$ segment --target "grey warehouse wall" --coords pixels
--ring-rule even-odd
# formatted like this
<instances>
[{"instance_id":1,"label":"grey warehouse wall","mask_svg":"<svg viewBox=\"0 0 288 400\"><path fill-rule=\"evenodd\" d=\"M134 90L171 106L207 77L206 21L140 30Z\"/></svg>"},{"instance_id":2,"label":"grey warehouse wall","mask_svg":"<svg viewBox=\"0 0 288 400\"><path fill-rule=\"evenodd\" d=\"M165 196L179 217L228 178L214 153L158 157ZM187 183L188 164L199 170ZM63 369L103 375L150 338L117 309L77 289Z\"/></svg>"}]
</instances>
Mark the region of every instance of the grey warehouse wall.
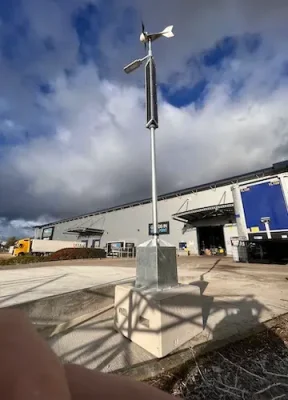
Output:
<instances>
[{"instance_id":1,"label":"grey warehouse wall","mask_svg":"<svg viewBox=\"0 0 288 400\"><path fill-rule=\"evenodd\" d=\"M146 204L102 214L81 218L71 221L55 224L53 240L85 240L85 238L65 233L69 229L73 228L86 227L105 230L101 240L101 247L106 245L107 242L112 241L124 240L138 244L148 239L148 226L152 219L151 204ZM190 242L191 249L198 253L197 240L197 234L196 229L191 228L184 231L184 224L173 219L172 215L180 211L183 211L221 204L229 203L233 202L230 186L222 187L188 195L159 201L159 222L170 221L170 234L161 236L163 239L178 247L180 241ZM90 238L90 242L95 238ZM41 234L42 228L39 233Z\"/></svg>"},{"instance_id":2,"label":"grey warehouse wall","mask_svg":"<svg viewBox=\"0 0 288 400\"><path fill-rule=\"evenodd\" d=\"M226 219L215 219L208 221L198 221L188 228L184 230L184 223L174 220L171 215L181 212L211 206L223 204L233 203L231 185L228 185L216 188L211 187L210 189L164 200L158 202L159 217L159 222L170 221L170 233L161 237L178 248L179 242L187 242L192 253L198 253L197 232L196 226L206 226L218 224L224 225L224 233L227 250L231 255L230 237L237 236L237 228L233 221ZM152 209L151 204L145 204L92 216L84 217L70 221L50 225L55 227L53 237L54 240L86 240L87 238L77 236L65 233L68 229L83 227L103 230L104 232L100 242L101 248L105 246L107 242L112 241L124 240L135 243L136 245L149 239L148 232L148 224L152 222ZM98 237L91 237L89 240L89 247L92 243L92 240ZM42 227L38 232L40 238L43 230Z\"/></svg>"}]
</instances>

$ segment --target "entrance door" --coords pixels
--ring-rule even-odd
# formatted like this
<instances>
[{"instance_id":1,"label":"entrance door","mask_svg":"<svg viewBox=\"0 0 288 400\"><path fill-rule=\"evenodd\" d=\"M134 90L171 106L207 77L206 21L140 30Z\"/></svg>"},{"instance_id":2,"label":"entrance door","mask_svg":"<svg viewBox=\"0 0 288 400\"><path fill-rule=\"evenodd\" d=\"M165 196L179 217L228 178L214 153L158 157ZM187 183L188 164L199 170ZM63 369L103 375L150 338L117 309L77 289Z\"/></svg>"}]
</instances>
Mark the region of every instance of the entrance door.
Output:
<instances>
[{"instance_id":1,"label":"entrance door","mask_svg":"<svg viewBox=\"0 0 288 400\"><path fill-rule=\"evenodd\" d=\"M90 247L95 248L99 248L100 246L100 239L96 239L92 241L92 246Z\"/></svg>"},{"instance_id":2,"label":"entrance door","mask_svg":"<svg viewBox=\"0 0 288 400\"><path fill-rule=\"evenodd\" d=\"M201 254L205 254L205 250L209 250L212 254L220 247L226 251L223 226L219 226L215 226L201 227L197 228L198 236L199 253Z\"/></svg>"}]
</instances>

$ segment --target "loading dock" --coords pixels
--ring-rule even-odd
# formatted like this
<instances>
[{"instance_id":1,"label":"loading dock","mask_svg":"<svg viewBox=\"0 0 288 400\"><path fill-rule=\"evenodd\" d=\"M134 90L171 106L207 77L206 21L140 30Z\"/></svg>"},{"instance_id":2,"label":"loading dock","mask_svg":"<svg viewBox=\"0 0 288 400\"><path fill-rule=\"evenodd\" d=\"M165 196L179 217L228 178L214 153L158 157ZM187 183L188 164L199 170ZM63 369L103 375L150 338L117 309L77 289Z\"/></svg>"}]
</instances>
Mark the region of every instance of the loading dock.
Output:
<instances>
[{"instance_id":1,"label":"loading dock","mask_svg":"<svg viewBox=\"0 0 288 400\"><path fill-rule=\"evenodd\" d=\"M68 229L65 233L69 235L77 235L77 239L86 244L86 248L95 248L100 247L101 239L103 235L104 231L105 230L99 229L94 229L89 227L81 226L79 227L75 227Z\"/></svg>"},{"instance_id":2,"label":"loading dock","mask_svg":"<svg viewBox=\"0 0 288 400\"><path fill-rule=\"evenodd\" d=\"M185 227L194 227L197 231L197 240L198 254L201 255L205 254L209 255L224 254L231 254L231 246L229 245L230 239L233 235L234 231L226 229L229 227L234 226L235 218L234 205L232 202L227 204L222 204L196 209L187 210L173 215L174 219L185 223Z\"/></svg>"},{"instance_id":3,"label":"loading dock","mask_svg":"<svg viewBox=\"0 0 288 400\"><path fill-rule=\"evenodd\" d=\"M224 232L224 225L216 225L214 226L201 226L197 228L198 246L199 251L199 255L207 254L206 253L207 250L211 251L212 254L218 253L219 249L223 249L225 255L226 251Z\"/></svg>"}]
</instances>

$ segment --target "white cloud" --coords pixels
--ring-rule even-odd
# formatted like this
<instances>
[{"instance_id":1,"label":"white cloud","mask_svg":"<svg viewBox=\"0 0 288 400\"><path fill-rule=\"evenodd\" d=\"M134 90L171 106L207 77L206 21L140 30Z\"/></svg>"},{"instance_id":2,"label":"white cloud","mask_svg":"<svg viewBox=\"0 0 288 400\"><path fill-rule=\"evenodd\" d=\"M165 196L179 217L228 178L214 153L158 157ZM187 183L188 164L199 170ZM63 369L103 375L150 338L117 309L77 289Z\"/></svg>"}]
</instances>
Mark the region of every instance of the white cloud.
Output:
<instances>
[{"instance_id":1,"label":"white cloud","mask_svg":"<svg viewBox=\"0 0 288 400\"><path fill-rule=\"evenodd\" d=\"M37 107L35 107L35 92L21 83L19 72L10 70L6 64L0 67L4 74L3 98L14 110L7 120L11 126L43 126L47 131L4 151L0 159L0 186L5 188L5 194L0 196L0 214L14 220L33 220L43 215L59 218L149 196L150 191L149 134L145 127L144 95L141 72L126 78L121 70L123 64L142 52L136 37L132 47L113 47L113 35L116 26L107 26L101 34L101 49L106 55L106 61L112 68L104 79L103 70L92 63L76 68L77 38L71 28L70 19L75 7L85 2L75 1L62 7L67 11L63 16L56 3L49 9L51 25L42 20L48 12L46 0L42 9L34 7L36 1L28 0L26 11L36 36L43 37L51 35L59 47L55 54L27 66L28 70L47 77L55 92L47 97L37 97ZM181 78L176 83L181 86L185 82L193 83L195 76L209 78L210 83L204 107L197 110L194 105L179 109L168 104L163 98L159 99L160 128L157 133L159 192L181 188L269 165L281 158L288 158L287 125L286 106L288 91L285 81L281 82L282 65L288 55L285 36L282 31L288 8L284 2L262 2L234 1L219 1L217 7L202 1L189 2L183 0L180 7L179 2L161 1L151 19L142 11L149 27L157 29L156 19L160 14L160 6L165 4L165 13L159 19L160 26L175 22L175 39L155 45L159 70L159 79L163 81L171 79L171 74L178 72ZM202 51L226 35L260 31L264 35L263 44L257 53L249 54L240 46L233 61L227 61L224 69L218 70L203 68L197 70L184 63L193 53L197 58ZM231 98L230 82L234 79L243 80L245 84L239 97ZM74 75L67 77L62 71L69 66L74 67ZM138 0L132 4L141 9L141 4ZM132 3L126 0L119 8Z\"/></svg>"},{"instance_id":2,"label":"white cloud","mask_svg":"<svg viewBox=\"0 0 288 400\"><path fill-rule=\"evenodd\" d=\"M62 214L94 209L114 204L122 198L126 200L146 195L149 187L149 133L144 127L143 90L137 88L100 81L94 66L85 66L68 85L63 78L56 83L56 95L50 99L53 109L57 110L61 116L57 122L57 133L52 137L36 139L27 145L10 150L7 158L13 165L14 174L22 177L23 181L28 183L25 195L29 198L35 199L43 205L43 212L50 210L51 214ZM203 109L195 110L194 105L179 109L160 100L160 128L157 132L157 138L159 173L159 186L161 192L187 186L259 167L268 165L275 161L277 150L286 134L287 124L285 100L288 91L285 87L277 90L267 98L255 98L255 90L250 93L248 82L243 100L232 102L225 85L212 87ZM87 77L86 83L82 80ZM253 79L251 84L254 89Z\"/></svg>"}]
</instances>

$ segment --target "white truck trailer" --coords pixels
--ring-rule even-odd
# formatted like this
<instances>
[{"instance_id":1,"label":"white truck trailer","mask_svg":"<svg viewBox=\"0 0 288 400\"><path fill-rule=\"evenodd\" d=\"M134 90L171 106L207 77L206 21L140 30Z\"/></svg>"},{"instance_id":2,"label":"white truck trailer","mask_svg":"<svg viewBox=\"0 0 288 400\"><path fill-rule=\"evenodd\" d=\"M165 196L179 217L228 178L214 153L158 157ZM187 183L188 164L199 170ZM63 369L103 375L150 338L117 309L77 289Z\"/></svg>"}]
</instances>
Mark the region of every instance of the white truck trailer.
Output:
<instances>
[{"instance_id":1,"label":"white truck trailer","mask_svg":"<svg viewBox=\"0 0 288 400\"><path fill-rule=\"evenodd\" d=\"M14 247L13 254L15 256L22 256L26 254L37 255L47 255L55 252L62 249L67 248L82 248L87 246L84 242L69 241L49 240L42 240L26 238L25 239L21 239L17 241Z\"/></svg>"}]
</instances>

